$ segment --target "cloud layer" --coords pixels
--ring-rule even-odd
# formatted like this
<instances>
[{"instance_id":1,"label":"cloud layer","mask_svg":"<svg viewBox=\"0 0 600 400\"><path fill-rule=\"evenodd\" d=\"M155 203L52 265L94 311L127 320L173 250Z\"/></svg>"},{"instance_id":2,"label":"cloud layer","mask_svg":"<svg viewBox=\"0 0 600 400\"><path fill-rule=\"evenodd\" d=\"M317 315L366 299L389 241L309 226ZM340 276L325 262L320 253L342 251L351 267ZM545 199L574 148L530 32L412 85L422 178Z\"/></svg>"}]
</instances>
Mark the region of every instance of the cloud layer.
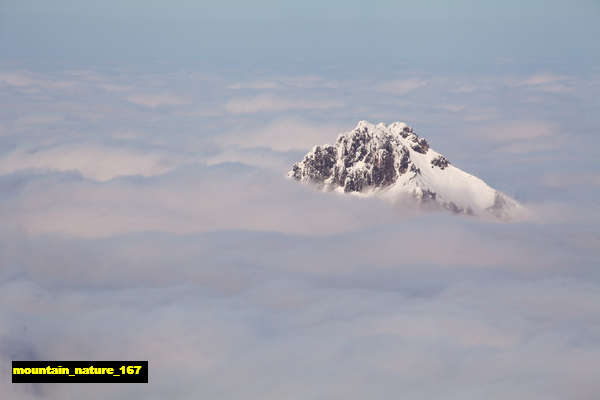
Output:
<instances>
[{"instance_id":1,"label":"cloud layer","mask_svg":"<svg viewBox=\"0 0 600 400\"><path fill-rule=\"evenodd\" d=\"M330 79L316 76L252 77L246 80L190 73L150 74L79 71L51 74L6 70L0 74L0 117L0 391L15 399L109 398L352 399L399 397L411 399L592 398L600 389L596 374L600 352L599 230L596 139L590 122L579 113L595 100L593 86L562 74L475 77L395 76L379 80ZM534 209L535 219L507 225L422 211L410 206L324 193L284 179L287 168L313 145L330 142L361 119L407 121L459 167L469 170ZM84 385L10 385L11 359L149 359L151 384L138 386ZM551 97L537 98L540 86L566 84L572 91L542 90Z\"/></svg>"}]
</instances>

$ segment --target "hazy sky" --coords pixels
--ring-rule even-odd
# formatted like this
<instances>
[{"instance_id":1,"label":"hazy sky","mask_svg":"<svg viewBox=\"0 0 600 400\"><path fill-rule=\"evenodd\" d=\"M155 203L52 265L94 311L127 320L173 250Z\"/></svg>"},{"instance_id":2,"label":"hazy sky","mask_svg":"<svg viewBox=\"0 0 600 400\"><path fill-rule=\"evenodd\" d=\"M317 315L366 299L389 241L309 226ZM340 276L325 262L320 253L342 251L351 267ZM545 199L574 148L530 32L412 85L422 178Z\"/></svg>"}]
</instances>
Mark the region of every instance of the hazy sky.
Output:
<instances>
[{"instance_id":1,"label":"hazy sky","mask_svg":"<svg viewBox=\"0 0 600 400\"><path fill-rule=\"evenodd\" d=\"M53 1L4 1L0 3L0 378L0 391L16 399L134 398L165 399L354 399L398 397L408 399L596 399L600 389L597 373L600 363L600 143L598 135L600 100L599 2L466 2L263 2ZM405 121L457 166L522 202L532 213L527 221L500 223L438 213L426 213L378 201L322 193L284 178L288 168L315 144L329 143L364 119L374 122ZM16 385L8 384L12 359L70 360L148 359L149 385Z\"/></svg>"},{"instance_id":2,"label":"hazy sky","mask_svg":"<svg viewBox=\"0 0 600 400\"><path fill-rule=\"evenodd\" d=\"M90 2L60 0L51 2L7 0L0 5L0 44L4 61L62 68L66 66L110 66L121 68L131 64L143 69L170 68L208 68L224 73L245 75L258 72L322 73L336 76L392 73L403 67L422 69L437 73L528 72L550 67L558 72L584 72L597 71L600 29L596 23L600 8L598 1L514 1L492 2L469 1L435 2L308 1L298 2L263 1L250 2L146 1L142 0Z\"/></svg>"}]
</instances>

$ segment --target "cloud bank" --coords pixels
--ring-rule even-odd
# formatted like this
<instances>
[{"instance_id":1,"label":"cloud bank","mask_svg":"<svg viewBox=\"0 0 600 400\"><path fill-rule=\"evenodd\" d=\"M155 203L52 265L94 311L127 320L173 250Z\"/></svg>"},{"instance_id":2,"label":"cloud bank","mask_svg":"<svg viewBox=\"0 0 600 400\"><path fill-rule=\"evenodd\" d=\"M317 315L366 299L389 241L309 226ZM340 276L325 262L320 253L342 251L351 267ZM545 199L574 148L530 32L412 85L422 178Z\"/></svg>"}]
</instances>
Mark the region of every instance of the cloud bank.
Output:
<instances>
[{"instance_id":1,"label":"cloud bank","mask_svg":"<svg viewBox=\"0 0 600 400\"><path fill-rule=\"evenodd\" d=\"M600 289L597 267L600 244L597 212L598 170L588 122L572 123L578 109L594 93L576 90L580 103L565 103L559 92L544 102L515 103L549 80L522 75L523 84L509 86L505 78L394 78L391 93L368 83L311 77L267 79L211 79L187 74L158 77L136 74L113 76L92 71L50 76L39 73L4 71L2 83L11 90L1 93L0 185L0 392L19 400L79 398L102 399L148 398L353 399L397 397L412 399L593 398L600 390L596 372L600 355ZM332 142L338 134L373 114L389 121L411 116L409 122L460 167L474 172L535 210L535 219L507 225L422 211L402 205L323 193L284 179L288 166L314 144ZM151 384L134 386L92 385L13 385L9 383L11 359L149 359ZM140 98L132 104L134 93L168 93L175 97ZM414 96L410 102L401 102L399 95ZM505 146L520 146L521 152L508 151ZM585 86L570 78L573 88ZM589 152L582 156L581 143Z\"/></svg>"}]
</instances>

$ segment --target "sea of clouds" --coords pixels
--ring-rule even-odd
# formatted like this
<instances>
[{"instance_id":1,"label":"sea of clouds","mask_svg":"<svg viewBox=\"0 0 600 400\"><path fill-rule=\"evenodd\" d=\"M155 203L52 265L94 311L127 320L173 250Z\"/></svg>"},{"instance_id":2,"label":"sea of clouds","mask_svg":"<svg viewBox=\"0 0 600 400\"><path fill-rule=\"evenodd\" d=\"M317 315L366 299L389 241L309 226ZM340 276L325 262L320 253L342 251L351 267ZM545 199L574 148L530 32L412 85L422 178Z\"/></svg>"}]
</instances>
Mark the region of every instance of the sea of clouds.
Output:
<instances>
[{"instance_id":1,"label":"sea of clouds","mask_svg":"<svg viewBox=\"0 0 600 400\"><path fill-rule=\"evenodd\" d=\"M591 399L600 392L600 284L599 143L597 136L599 76L572 77L548 72L519 76L435 76L413 73L387 79L335 80L319 76L262 76L246 80L188 71L154 74L123 70L70 70L56 73L4 68L0 73L0 391L12 399L202 398L237 399L363 399L367 398L448 399ZM500 223L320 192L285 179L286 172L312 145L330 142L361 120L406 122L455 164L523 203L536 217L522 222ZM149 360L149 385L10 385L10 360Z\"/></svg>"}]
</instances>

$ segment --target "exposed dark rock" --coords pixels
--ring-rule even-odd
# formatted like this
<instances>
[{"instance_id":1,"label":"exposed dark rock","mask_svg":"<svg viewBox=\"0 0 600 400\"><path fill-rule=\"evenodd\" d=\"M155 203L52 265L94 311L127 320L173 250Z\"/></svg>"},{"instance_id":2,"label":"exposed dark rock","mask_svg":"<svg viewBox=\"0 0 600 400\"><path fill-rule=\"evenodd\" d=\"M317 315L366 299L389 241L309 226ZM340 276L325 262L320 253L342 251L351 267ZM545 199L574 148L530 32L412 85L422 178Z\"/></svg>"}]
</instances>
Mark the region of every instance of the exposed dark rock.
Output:
<instances>
[{"instance_id":1,"label":"exposed dark rock","mask_svg":"<svg viewBox=\"0 0 600 400\"><path fill-rule=\"evenodd\" d=\"M344 192L358 192L362 191L365 186L369 186L369 182L370 178L364 174L356 170L352 170L347 176L344 183Z\"/></svg>"},{"instance_id":2,"label":"exposed dark rock","mask_svg":"<svg viewBox=\"0 0 600 400\"><path fill-rule=\"evenodd\" d=\"M303 167L295 163L292 168L292 177L297 180L300 180L304 177L309 177L310 181L317 183L322 183L331 176L332 169L336 162L336 149L332 146L327 145L323 146L315 146L314 150L305 156L302 162Z\"/></svg>"},{"instance_id":3,"label":"exposed dark rock","mask_svg":"<svg viewBox=\"0 0 600 400\"><path fill-rule=\"evenodd\" d=\"M301 180L302 176L302 169L297 165L299 164L294 164L292 167L291 173L291 177L295 179L296 180Z\"/></svg>"},{"instance_id":4,"label":"exposed dark rock","mask_svg":"<svg viewBox=\"0 0 600 400\"><path fill-rule=\"evenodd\" d=\"M394 182L396 178L396 171L394 168L394 157L392 152L384 148L377 151L373 160L372 181L373 184L379 186L386 186Z\"/></svg>"},{"instance_id":5,"label":"exposed dark rock","mask_svg":"<svg viewBox=\"0 0 600 400\"><path fill-rule=\"evenodd\" d=\"M421 197L421 201L424 202L431 201L435 201L437 196L438 195L434 192L426 189L422 191Z\"/></svg>"},{"instance_id":6,"label":"exposed dark rock","mask_svg":"<svg viewBox=\"0 0 600 400\"><path fill-rule=\"evenodd\" d=\"M405 127L404 127L401 133L401 135L403 138L407 138L409 135L409 134L413 133L413 129L407 126Z\"/></svg>"},{"instance_id":7,"label":"exposed dark rock","mask_svg":"<svg viewBox=\"0 0 600 400\"><path fill-rule=\"evenodd\" d=\"M399 174L403 174L407 171L410 161L409 151L405 148L402 148L401 152L401 156L399 160L398 161L398 170Z\"/></svg>"},{"instance_id":8,"label":"exposed dark rock","mask_svg":"<svg viewBox=\"0 0 600 400\"><path fill-rule=\"evenodd\" d=\"M444 169L451 163L443 156L441 155L431 160L431 162L432 166L436 166L443 170Z\"/></svg>"},{"instance_id":9,"label":"exposed dark rock","mask_svg":"<svg viewBox=\"0 0 600 400\"><path fill-rule=\"evenodd\" d=\"M416 174L421 174L421 172L420 168L417 167L413 164L412 163L410 170L412 172Z\"/></svg>"},{"instance_id":10,"label":"exposed dark rock","mask_svg":"<svg viewBox=\"0 0 600 400\"><path fill-rule=\"evenodd\" d=\"M427 141L423 138L419 138L415 136L414 144L410 147L414 150L422 154L424 154L428 151L429 147L429 145Z\"/></svg>"}]
</instances>

